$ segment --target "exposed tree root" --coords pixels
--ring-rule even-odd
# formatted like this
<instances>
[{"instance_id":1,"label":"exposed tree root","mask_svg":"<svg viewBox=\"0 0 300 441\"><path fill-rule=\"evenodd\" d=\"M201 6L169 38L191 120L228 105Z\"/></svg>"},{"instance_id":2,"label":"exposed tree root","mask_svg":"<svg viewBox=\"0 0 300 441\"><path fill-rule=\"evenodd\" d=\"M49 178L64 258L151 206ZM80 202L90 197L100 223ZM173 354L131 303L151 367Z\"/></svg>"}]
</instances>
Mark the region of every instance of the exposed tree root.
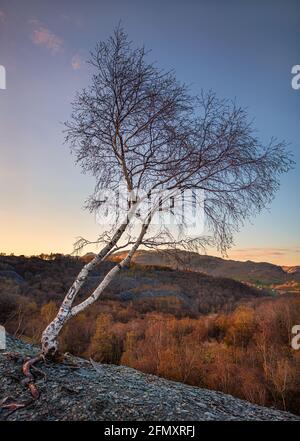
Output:
<instances>
[{"instance_id":1,"label":"exposed tree root","mask_svg":"<svg viewBox=\"0 0 300 441\"><path fill-rule=\"evenodd\" d=\"M29 400L17 402L13 398L9 396L4 398L0 403L0 411L3 410L8 411L5 416L6 420L11 414L21 409L27 408L34 404L36 400L38 400L40 396L39 390L35 382L36 380L35 376L33 372L37 373L47 381L47 376L45 372L44 372L35 365L42 361L46 364L46 357L41 353L36 356L32 358L25 359L25 360L22 366L22 371L25 377L21 382L22 385L27 386L31 396ZM65 361L69 354L61 354L57 353L55 357L48 358L51 360L57 362L65 362ZM21 354L14 352L7 352L5 354L9 360L18 360L22 358ZM66 364L71 368L78 369L79 367L77 364L68 362Z\"/></svg>"},{"instance_id":2,"label":"exposed tree root","mask_svg":"<svg viewBox=\"0 0 300 441\"><path fill-rule=\"evenodd\" d=\"M28 407L32 405L40 396L39 391L35 383L35 378L31 371L31 369L39 373L46 379L46 374L34 365L41 361L45 361L45 358L43 354L40 354L35 357L26 360L22 366L22 370L26 378L21 383L26 384L30 392L31 396L29 400L22 402L15 402L11 397L7 397L3 399L0 403L0 409L8 410L9 411L6 415L6 418L19 409L23 409ZM12 359L16 359L18 354L14 353L7 353L8 358Z\"/></svg>"},{"instance_id":3,"label":"exposed tree root","mask_svg":"<svg viewBox=\"0 0 300 441\"><path fill-rule=\"evenodd\" d=\"M18 403L13 401L13 398L9 397L5 397L1 402L0 405L0 409L8 410L8 412L6 415L6 419L12 414L16 411L20 409L28 407L33 404L34 401L35 400L31 399L27 401Z\"/></svg>"},{"instance_id":4,"label":"exposed tree root","mask_svg":"<svg viewBox=\"0 0 300 441\"><path fill-rule=\"evenodd\" d=\"M22 356L19 353L15 352L6 352L2 355L4 355L8 358L12 360L17 360Z\"/></svg>"},{"instance_id":5,"label":"exposed tree root","mask_svg":"<svg viewBox=\"0 0 300 441\"><path fill-rule=\"evenodd\" d=\"M35 379L33 374L31 373L30 368L34 368L35 366L34 365L42 360L43 360L44 362L45 358L43 354L39 354L39 355L26 361L23 365L23 371L24 375L28 378L28 387L30 391L32 397L34 401L38 399L40 394L38 389L35 383ZM40 371L37 367L38 371Z\"/></svg>"}]
</instances>

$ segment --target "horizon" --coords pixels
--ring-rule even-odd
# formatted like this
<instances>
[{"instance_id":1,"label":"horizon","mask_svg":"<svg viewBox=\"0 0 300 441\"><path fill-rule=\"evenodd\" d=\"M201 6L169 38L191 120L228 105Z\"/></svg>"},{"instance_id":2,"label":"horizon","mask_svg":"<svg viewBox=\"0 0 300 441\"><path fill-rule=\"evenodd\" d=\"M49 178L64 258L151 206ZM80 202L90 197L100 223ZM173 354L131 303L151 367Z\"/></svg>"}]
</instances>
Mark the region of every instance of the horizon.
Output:
<instances>
[{"instance_id":1,"label":"horizon","mask_svg":"<svg viewBox=\"0 0 300 441\"><path fill-rule=\"evenodd\" d=\"M250 118L254 117L259 136L264 143L272 136L288 141L296 163L295 168L281 178L281 187L270 207L245 225L235 236L235 244L228 252L228 259L244 261L267 262L282 266L300 266L300 233L299 229L300 207L297 191L300 186L299 112L300 108L300 90L294 90L291 85L293 66L300 65L298 35L300 4L293 0L282 7L281 2L268 0L263 3L256 1L246 4L235 1L223 3L216 0L183 3L167 1L162 4L156 0L150 5L142 5L136 0L118 1L88 1L83 4L78 1L51 2L31 0L20 6L16 0L2 0L0 7L0 64L6 69L6 90L0 90L0 171L1 193L0 216L1 221L0 248L7 254L32 255L56 253L70 254L76 237L81 236L94 240L100 233L93 215L81 208L94 186L94 180L80 171L63 140L61 122L70 118L71 102L76 92L89 85L91 72L85 62L98 41L107 39L121 17L123 26L135 45L145 44L146 49L151 49L150 58L165 70L174 69L179 80L191 85L192 92L213 89L219 97L233 99L248 109ZM208 249L206 254L221 257L216 249Z\"/></svg>"},{"instance_id":2,"label":"horizon","mask_svg":"<svg viewBox=\"0 0 300 441\"><path fill-rule=\"evenodd\" d=\"M300 267L300 263L298 264L292 264L292 265L276 263L269 261L265 260L261 260L253 258L240 258L229 257L229 255L225 256L215 254L207 253L202 253L195 251L196 252L191 251L181 250L179 251L184 251L188 253L195 253L201 256L220 258L227 261L234 260L232 261L245 262L263 263L272 264L283 268L285 267L289 268L296 267ZM0 256L17 257L22 257L29 258L36 257L41 258L42 255L46 256L55 255L62 255L66 257L82 258L91 255L95 255L98 253L94 251L88 251L84 253L79 254L71 253L62 253L58 252L44 253L42 252L38 254L25 254L5 253L0 251ZM137 254L144 251L149 252L160 252L157 250L152 250L140 248L136 253ZM128 248L123 250L119 250L115 251L112 255L120 253L124 253L128 252Z\"/></svg>"}]
</instances>

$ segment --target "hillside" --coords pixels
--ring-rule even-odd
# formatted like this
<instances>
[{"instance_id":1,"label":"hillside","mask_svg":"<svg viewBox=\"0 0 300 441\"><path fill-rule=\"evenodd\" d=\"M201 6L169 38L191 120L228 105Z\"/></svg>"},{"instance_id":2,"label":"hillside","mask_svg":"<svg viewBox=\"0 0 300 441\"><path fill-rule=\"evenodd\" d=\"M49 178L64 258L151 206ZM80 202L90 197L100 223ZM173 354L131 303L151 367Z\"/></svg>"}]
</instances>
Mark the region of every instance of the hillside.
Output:
<instances>
[{"instance_id":1,"label":"hillside","mask_svg":"<svg viewBox=\"0 0 300 441\"><path fill-rule=\"evenodd\" d=\"M300 282L300 266L291 267L275 265L267 262L239 261L224 259L217 257L182 251L175 253L170 250L164 252L141 250L134 255L133 261L138 264L145 265L152 265L165 266L181 270L186 270L199 272L218 277L225 277L251 283L256 283L264 285L273 285L286 283L291 281ZM112 258L117 260L125 253L124 252L115 254Z\"/></svg>"},{"instance_id":2,"label":"hillside","mask_svg":"<svg viewBox=\"0 0 300 441\"><path fill-rule=\"evenodd\" d=\"M116 301L125 304L132 304L134 308L139 309L142 304L144 310L162 310L173 313L175 308L183 314L195 315L193 314L216 312L225 307L229 310L243 299L262 297L268 293L231 279L194 272L175 269L163 266L136 265L132 264L130 268L124 269L107 288L101 301ZM52 260L47 260L36 257L29 258L22 256L0 256L0 307L1 300L7 297L9 291L13 292L6 303L11 303L15 297L15 293L25 298L34 300L39 304L49 300L61 301L83 264L83 260L66 256L61 256ZM113 266L113 262L105 262L93 270L79 296L80 300L98 285L108 270ZM17 297L16 302L21 300Z\"/></svg>"},{"instance_id":3,"label":"hillside","mask_svg":"<svg viewBox=\"0 0 300 441\"><path fill-rule=\"evenodd\" d=\"M298 415L300 407L300 352L291 349L291 323L297 323L300 315L300 296L296 293L281 295L234 280L191 271L176 270L166 266L141 265L134 263L121 273L105 291L101 299L81 314L69 321L60 337L61 351L98 362L127 366L149 374L211 390L217 390L257 404L287 410ZM37 257L13 256L0 256L0 322L10 334L34 344L39 343L42 332L56 314L62 299L83 264L83 259L59 255L44 256ZM78 297L78 302L91 292L114 263L105 261L93 271Z\"/></svg>"},{"instance_id":4,"label":"hillside","mask_svg":"<svg viewBox=\"0 0 300 441\"><path fill-rule=\"evenodd\" d=\"M0 411L0 420L25 420L44 421L67 420L91 420L124 421L136 420L163 421L169 420L178 421L189 421L196 420L200 421L241 420L265 420L269 421L286 420L300 420L300 417L284 412L257 406L225 394L165 380L156 376L143 374L133 369L122 366L104 365L69 356L61 364L49 364L40 366L47 376L46 382L39 374L37 382L41 395L39 399L31 406L8 415L6 410ZM39 349L9 336L7 342L7 349L11 354L0 350L0 389L1 401L6 397L13 397L20 402L28 400L29 396L21 371L22 361L27 356L32 356Z\"/></svg>"}]
</instances>

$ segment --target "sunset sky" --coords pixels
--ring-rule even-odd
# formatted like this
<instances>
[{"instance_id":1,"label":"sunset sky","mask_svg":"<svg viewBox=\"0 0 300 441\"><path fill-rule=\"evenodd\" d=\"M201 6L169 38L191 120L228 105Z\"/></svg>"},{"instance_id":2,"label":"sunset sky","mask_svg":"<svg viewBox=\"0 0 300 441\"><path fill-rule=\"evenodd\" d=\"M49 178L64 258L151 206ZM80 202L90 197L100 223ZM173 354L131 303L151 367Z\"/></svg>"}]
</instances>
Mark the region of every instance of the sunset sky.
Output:
<instances>
[{"instance_id":1,"label":"sunset sky","mask_svg":"<svg viewBox=\"0 0 300 441\"><path fill-rule=\"evenodd\" d=\"M63 145L62 122L69 118L72 100L76 91L88 85L91 71L85 62L97 42L107 38L120 20L132 40L138 45L143 44L152 51L150 58L166 69L175 69L179 80L189 83L193 92L212 88L220 97L236 98L237 102L248 109L263 142L267 142L271 136L288 141L295 157L296 168L283 178L281 188L270 208L247 224L235 238L236 245L229 253L230 258L245 260L268 261L285 265L300 265L300 200L300 91L291 87L291 67L300 63L300 1L270 1L153 0L149 2L137 0L88 0L84 1L0 0L0 64L6 68L7 90L0 90L0 252L30 255L53 252L70 253L76 236L95 238L99 230L92 215L82 209L85 199L93 189L93 178L82 174L67 146Z\"/></svg>"}]
</instances>

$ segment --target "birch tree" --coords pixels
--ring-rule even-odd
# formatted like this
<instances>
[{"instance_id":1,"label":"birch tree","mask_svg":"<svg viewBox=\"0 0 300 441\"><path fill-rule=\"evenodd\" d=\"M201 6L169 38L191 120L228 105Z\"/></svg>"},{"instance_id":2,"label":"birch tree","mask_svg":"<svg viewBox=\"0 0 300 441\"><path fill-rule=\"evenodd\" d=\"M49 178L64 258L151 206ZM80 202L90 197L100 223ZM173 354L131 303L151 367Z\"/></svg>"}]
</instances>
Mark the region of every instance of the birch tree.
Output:
<instances>
[{"instance_id":1,"label":"birch tree","mask_svg":"<svg viewBox=\"0 0 300 441\"><path fill-rule=\"evenodd\" d=\"M45 357L56 356L58 349L58 337L67 321L95 303L109 284L130 262L133 255L141 245L152 248L182 248L197 251L211 245L225 252L233 244L233 235L248 217L252 216L270 203L279 185L280 175L290 169L292 161L285 143L272 139L268 145L263 145L256 136L246 112L234 102L218 99L213 92L201 92L199 96L192 95L188 87L177 80L173 72L165 72L149 61L149 53L143 48L135 48L121 28L117 28L111 38L98 44L90 59L90 64L94 71L90 86L78 93L72 105L73 111L70 120L66 124L66 140L84 172L92 174L95 178L95 188L85 205L92 213L107 209L107 200L101 196L106 190L120 194L120 182L126 191L125 203L112 224L101 232L94 242L103 245L97 255L83 267L65 297L57 315L44 331L42 337L42 350ZM193 235L189 234L184 216L175 225L161 223L153 228L155 218L165 212L174 217L176 205L180 205L188 192L192 205L198 197L205 216L205 229ZM107 273L91 295L78 303L76 298L91 272L111 254L122 248L127 248L126 256ZM91 241L81 238L75 246L80 249Z\"/></svg>"}]
</instances>

